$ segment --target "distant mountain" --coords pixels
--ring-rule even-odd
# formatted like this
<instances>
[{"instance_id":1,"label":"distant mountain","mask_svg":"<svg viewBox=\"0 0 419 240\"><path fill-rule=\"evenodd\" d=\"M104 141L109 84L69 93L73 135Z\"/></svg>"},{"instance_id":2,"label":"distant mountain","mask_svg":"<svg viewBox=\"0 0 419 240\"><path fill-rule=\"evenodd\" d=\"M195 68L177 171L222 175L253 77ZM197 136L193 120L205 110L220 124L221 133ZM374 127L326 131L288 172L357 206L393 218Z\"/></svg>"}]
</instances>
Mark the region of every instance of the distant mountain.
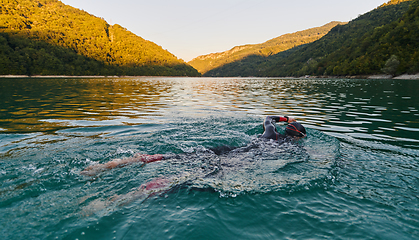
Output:
<instances>
[{"instance_id":1,"label":"distant mountain","mask_svg":"<svg viewBox=\"0 0 419 240\"><path fill-rule=\"evenodd\" d=\"M364 75L388 73L395 75L405 73L419 73L419 0L393 0L361 16L345 25L339 25L333 28L328 34L316 41L273 55L266 57L258 55L251 55L241 60L224 65L210 71L206 72L204 76L293 76L298 77L306 75L335 75L339 76L354 75Z\"/></svg>"},{"instance_id":2,"label":"distant mountain","mask_svg":"<svg viewBox=\"0 0 419 240\"><path fill-rule=\"evenodd\" d=\"M0 75L13 74L38 75L177 75L200 76L197 71L175 56L154 43L137 36L119 25L110 25L105 21L86 12L64 4L57 0L1 0L0 5Z\"/></svg>"},{"instance_id":3,"label":"distant mountain","mask_svg":"<svg viewBox=\"0 0 419 240\"><path fill-rule=\"evenodd\" d=\"M192 66L201 73L205 73L211 70L232 62L239 61L251 55L254 55L267 57L301 45L313 42L324 36L334 27L338 25L346 24L346 23L334 21L323 26L280 36L260 44L252 44L235 47L228 51L200 56L188 62Z\"/></svg>"}]
</instances>

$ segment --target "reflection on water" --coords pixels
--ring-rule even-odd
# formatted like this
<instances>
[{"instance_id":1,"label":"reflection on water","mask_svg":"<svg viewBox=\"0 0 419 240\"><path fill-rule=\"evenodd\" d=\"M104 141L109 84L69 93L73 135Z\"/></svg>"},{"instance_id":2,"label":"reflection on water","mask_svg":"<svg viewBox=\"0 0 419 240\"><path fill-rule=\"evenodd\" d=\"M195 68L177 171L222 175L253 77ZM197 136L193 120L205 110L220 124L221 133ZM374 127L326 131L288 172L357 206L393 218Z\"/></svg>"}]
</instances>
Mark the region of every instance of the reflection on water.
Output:
<instances>
[{"instance_id":1,"label":"reflection on water","mask_svg":"<svg viewBox=\"0 0 419 240\"><path fill-rule=\"evenodd\" d=\"M80 79L0 79L1 88L0 129L6 133L16 132L21 133L48 132L75 126L98 126L136 124L148 123L183 116L202 116L222 114L233 115L238 111L257 116L272 114L291 115L311 128L323 131L338 137L348 139L362 139L396 141L411 145L417 146L419 126L417 119L419 115L418 97L415 91L419 85L418 81L392 80L311 80L291 79L189 78L143 78Z\"/></svg>"},{"instance_id":2,"label":"reflection on water","mask_svg":"<svg viewBox=\"0 0 419 240\"><path fill-rule=\"evenodd\" d=\"M167 105L160 102L161 95L171 87L160 81L117 80L77 79L6 79L1 81L2 89L1 127L11 131L28 132L47 131L59 129L65 126L79 126L121 124L126 119L140 118L149 114L157 115L154 113L160 111Z\"/></svg>"}]
</instances>

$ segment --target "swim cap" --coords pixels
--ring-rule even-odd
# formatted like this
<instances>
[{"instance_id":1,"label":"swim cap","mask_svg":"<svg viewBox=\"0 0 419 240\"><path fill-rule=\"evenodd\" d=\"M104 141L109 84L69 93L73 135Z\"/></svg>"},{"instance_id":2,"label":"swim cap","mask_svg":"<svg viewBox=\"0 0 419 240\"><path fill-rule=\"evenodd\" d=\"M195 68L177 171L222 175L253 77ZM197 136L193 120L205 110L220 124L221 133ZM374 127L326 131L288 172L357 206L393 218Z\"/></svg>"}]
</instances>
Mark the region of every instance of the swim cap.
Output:
<instances>
[{"instance_id":1,"label":"swim cap","mask_svg":"<svg viewBox=\"0 0 419 240\"><path fill-rule=\"evenodd\" d=\"M304 127L300 123L296 122L289 123L285 130L286 134L291 136L300 137L304 137L306 135L306 131Z\"/></svg>"}]
</instances>

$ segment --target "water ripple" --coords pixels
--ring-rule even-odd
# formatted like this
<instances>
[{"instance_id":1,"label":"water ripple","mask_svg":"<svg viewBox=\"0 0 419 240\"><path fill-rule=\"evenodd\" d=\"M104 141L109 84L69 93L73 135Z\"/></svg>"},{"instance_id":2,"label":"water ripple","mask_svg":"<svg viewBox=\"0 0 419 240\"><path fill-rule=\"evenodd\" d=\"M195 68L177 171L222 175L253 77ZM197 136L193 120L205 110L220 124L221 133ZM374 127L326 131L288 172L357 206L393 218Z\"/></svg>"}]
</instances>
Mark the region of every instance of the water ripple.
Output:
<instances>
[{"instance_id":1,"label":"water ripple","mask_svg":"<svg viewBox=\"0 0 419 240\"><path fill-rule=\"evenodd\" d=\"M1 79L0 84L0 158L0 205L2 233L8 239L41 238L78 239L89 238L164 239L179 238L194 239L245 238L280 239L284 238L303 239L377 238L388 239L414 239L419 233L418 227L419 211L418 205L419 165L418 110L417 81L391 80L331 80L227 78L143 78L76 79ZM304 150L299 152L292 147L263 145L257 150L234 154L216 155L207 151L220 146L229 146L239 149L251 143L263 132L261 123L265 115L289 115L306 125L309 135L300 143ZM113 159L131 157L137 153L158 153L181 157L145 165L135 164L106 171L93 178L81 176L80 172L88 166L105 163ZM155 179L171 178L175 180L172 185L126 204L107 207L105 203L117 195L124 195ZM283 133L285 126L278 123L278 130ZM86 211L91 206L104 211Z\"/></svg>"}]
</instances>

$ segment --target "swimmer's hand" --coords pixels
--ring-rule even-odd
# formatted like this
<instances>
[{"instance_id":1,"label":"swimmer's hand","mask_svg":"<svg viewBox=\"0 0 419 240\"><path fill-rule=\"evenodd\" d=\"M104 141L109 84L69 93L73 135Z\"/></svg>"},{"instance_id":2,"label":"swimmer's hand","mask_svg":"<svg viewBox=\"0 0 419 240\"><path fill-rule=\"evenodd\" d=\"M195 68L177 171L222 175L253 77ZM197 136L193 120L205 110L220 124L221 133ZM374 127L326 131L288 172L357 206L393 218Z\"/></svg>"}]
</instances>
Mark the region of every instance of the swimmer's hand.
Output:
<instances>
[{"instance_id":1,"label":"swimmer's hand","mask_svg":"<svg viewBox=\"0 0 419 240\"><path fill-rule=\"evenodd\" d=\"M293 118L289 117L288 119L288 123L296 122L297 121Z\"/></svg>"}]
</instances>

